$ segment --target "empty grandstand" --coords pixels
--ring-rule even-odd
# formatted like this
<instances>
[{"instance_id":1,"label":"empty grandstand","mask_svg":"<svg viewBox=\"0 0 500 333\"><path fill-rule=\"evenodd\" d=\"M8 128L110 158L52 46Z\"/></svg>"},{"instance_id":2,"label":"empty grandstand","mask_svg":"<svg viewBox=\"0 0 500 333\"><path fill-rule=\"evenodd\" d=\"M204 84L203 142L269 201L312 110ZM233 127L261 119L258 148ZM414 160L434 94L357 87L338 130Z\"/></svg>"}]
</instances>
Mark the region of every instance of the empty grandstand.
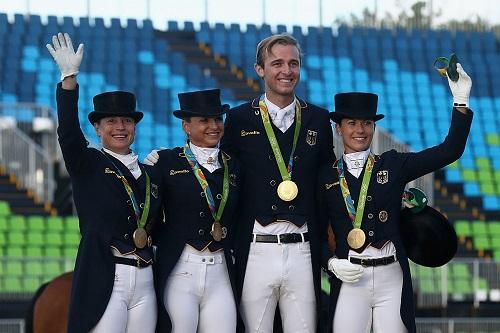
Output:
<instances>
[{"instance_id":1,"label":"empty grandstand","mask_svg":"<svg viewBox=\"0 0 500 333\"><path fill-rule=\"evenodd\" d=\"M45 48L52 35L60 31L68 32L76 43L86 43L86 55L78 76L80 86L79 115L84 133L91 143L97 143L93 126L87 122L87 114L92 111L92 97L100 92L112 90L128 90L136 93L139 109L145 114L133 147L142 160L153 148L180 146L186 137L170 112L177 108L177 94L184 91L220 87L224 101L233 106L256 96L261 88L253 68L256 42L274 32L289 31L301 44L305 54L298 94L311 102L331 110L335 92L366 91L379 94L379 110L387 116L377 124L384 130L376 143L390 140L391 147L396 142L415 152L438 143L446 136L450 120L451 96L442 77L438 76L432 66L435 57L455 52L474 81L470 104L475 113L471 134L464 155L456 162L423 181L422 186L427 186L434 206L445 214L453 224L459 238L459 248L456 259L437 270L412 264L417 312L418 332L500 332L500 175L500 66L500 41L493 31L481 31L355 27L292 27L249 24L245 25L202 22L197 29L192 22L169 21L166 30L155 29L151 21L130 19L125 22L115 18L107 25L102 18L43 17L18 14L11 18L0 12L0 332L19 332L27 302L39 285L66 271L72 270L79 241L78 221L72 211L70 186L57 148L55 104L55 86L59 79L59 72ZM326 279L322 288L329 289Z\"/></svg>"}]
</instances>

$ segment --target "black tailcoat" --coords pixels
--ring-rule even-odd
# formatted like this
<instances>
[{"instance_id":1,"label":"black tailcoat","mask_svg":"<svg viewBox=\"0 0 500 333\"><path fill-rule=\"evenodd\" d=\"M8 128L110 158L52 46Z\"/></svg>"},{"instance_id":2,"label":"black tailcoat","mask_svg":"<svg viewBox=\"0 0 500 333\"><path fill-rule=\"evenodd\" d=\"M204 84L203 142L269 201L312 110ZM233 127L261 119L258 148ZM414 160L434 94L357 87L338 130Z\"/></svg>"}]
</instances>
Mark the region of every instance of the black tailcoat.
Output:
<instances>
[{"instance_id":1,"label":"black tailcoat","mask_svg":"<svg viewBox=\"0 0 500 333\"><path fill-rule=\"evenodd\" d=\"M375 156L375 161L366 200L366 204L361 226L367 237L367 243L374 243L385 240L389 240L393 242L396 248L398 259L403 272L403 284L401 308L401 317L409 332L416 332L413 298L413 292L408 261L400 236L399 225L402 195L406 184L426 174L442 168L456 160L461 156L464 150L472 119L472 112L464 114L454 109L448 135L442 144L414 153L403 153L391 150ZM337 161L333 164L322 168L320 176L320 184L323 194L322 200L329 216L331 226L335 234L336 244L336 256L344 259L348 257L349 247L347 243L347 234L352 228L352 223L349 217L341 191L337 167ZM331 326L341 285L340 280L332 276L332 286L330 295L329 326ZM350 177L349 173L345 172L350 192L356 207L364 171L358 178Z\"/></svg>"},{"instance_id":2,"label":"black tailcoat","mask_svg":"<svg viewBox=\"0 0 500 333\"><path fill-rule=\"evenodd\" d=\"M163 297L167 279L174 268L186 244L192 241L196 242L213 240L210 232L214 220L199 182L192 171L191 167L184 155L182 147L159 151L159 161L155 167L162 173L162 183L165 219L165 223L160 223L155 230L156 240L155 282L158 304L158 317L157 332L171 332L171 323L163 303ZM229 183L229 194L221 220L221 225L227 228L228 236L221 241L224 251L228 272L234 289L234 279L233 256L230 239L235 221L233 217L238 199L240 170L236 159L226 154L228 159ZM217 210L222 199L223 167L216 170L212 173L201 167L209 185ZM221 156L222 150L219 154L219 163L223 166Z\"/></svg>"},{"instance_id":3,"label":"black tailcoat","mask_svg":"<svg viewBox=\"0 0 500 333\"><path fill-rule=\"evenodd\" d=\"M320 305L319 299L320 289L320 253L321 241L318 239L326 234L316 216L316 184L319 168L322 163L331 165L335 159L333 148L333 138L328 111L300 100L302 121L299 137L293 159L292 179L298 186L299 191L296 199L286 202L280 199L277 194L277 186L282 180L274 155L265 131L259 109L259 98L230 110L227 115L222 147L229 152L236 155L244 167L245 175L242 187L235 241L235 248L237 272L237 285L238 299L241 295L255 218L281 218L302 223L306 222L309 230L313 270L318 310ZM284 134L272 124L284 161L288 165L293 139L293 133L296 125L296 120Z\"/></svg>"},{"instance_id":4,"label":"black tailcoat","mask_svg":"<svg viewBox=\"0 0 500 333\"><path fill-rule=\"evenodd\" d=\"M137 181L127 168L118 160L99 150L87 147L88 144L79 126L78 111L78 87L74 90L64 90L59 82L57 89L58 120L59 124L57 131L60 145L66 166L71 178L74 200L79 219L81 238L75 265L70 303L68 333L87 333L96 325L106 309L114 285L115 265L110 246L113 238L132 244L131 236L137 227L134 211L127 193L121 180L113 173L105 172L106 169L115 171L115 166L119 168L133 189L139 204L144 203L146 182L144 172ZM149 166L141 165L151 178L151 205L147 224L152 224L161 212L161 199L159 195L159 175Z\"/></svg>"}]
</instances>

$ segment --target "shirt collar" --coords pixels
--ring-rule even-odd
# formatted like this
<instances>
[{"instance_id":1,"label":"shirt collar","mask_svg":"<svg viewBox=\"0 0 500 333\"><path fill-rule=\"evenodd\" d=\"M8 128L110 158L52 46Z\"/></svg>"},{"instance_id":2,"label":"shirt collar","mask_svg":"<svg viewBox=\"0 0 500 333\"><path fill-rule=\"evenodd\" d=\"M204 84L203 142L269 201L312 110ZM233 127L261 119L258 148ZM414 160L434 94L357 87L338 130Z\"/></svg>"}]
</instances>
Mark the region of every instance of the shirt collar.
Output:
<instances>
[{"instance_id":1,"label":"shirt collar","mask_svg":"<svg viewBox=\"0 0 500 333\"><path fill-rule=\"evenodd\" d=\"M265 94L265 96L264 100L269 112L269 113L274 114L281 110L283 110L280 112L286 113L293 112L295 109L295 105L297 101L295 97L293 101L293 102L287 106L283 107L285 108L280 108L280 107L273 103L267 98L267 94Z\"/></svg>"},{"instance_id":2,"label":"shirt collar","mask_svg":"<svg viewBox=\"0 0 500 333\"><path fill-rule=\"evenodd\" d=\"M199 147L195 145L191 142L189 142L190 148L193 153L194 154L196 159L201 165L205 166L205 164L209 164L218 165L218 158L219 148L218 146L213 148L207 147Z\"/></svg>"},{"instance_id":3,"label":"shirt collar","mask_svg":"<svg viewBox=\"0 0 500 333\"><path fill-rule=\"evenodd\" d=\"M367 159L370 152L370 149L366 149L368 150L363 151L345 154L345 152L343 155L346 166L348 170L361 169L363 169L365 163Z\"/></svg>"}]
</instances>

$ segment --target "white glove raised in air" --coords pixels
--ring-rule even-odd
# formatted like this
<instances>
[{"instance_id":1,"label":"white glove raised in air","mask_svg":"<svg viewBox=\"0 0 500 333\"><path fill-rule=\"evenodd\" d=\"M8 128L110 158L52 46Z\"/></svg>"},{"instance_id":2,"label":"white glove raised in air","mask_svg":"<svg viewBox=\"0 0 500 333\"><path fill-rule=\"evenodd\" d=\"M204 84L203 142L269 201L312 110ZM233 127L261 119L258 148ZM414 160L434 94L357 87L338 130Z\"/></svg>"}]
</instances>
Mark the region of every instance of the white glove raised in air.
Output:
<instances>
[{"instance_id":1,"label":"white glove raised in air","mask_svg":"<svg viewBox=\"0 0 500 333\"><path fill-rule=\"evenodd\" d=\"M66 33L58 33L58 36L54 35L52 38L53 45L49 44L45 45L57 64L61 72L61 82L66 77L78 74L80 65L83 57L84 44L80 44L75 54L72 42L70 36Z\"/></svg>"},{"instance_id":2,"label":"white glove raised in air","mask_svg":"<svg viewBox=\"0 0 500 333\"><path fill-rule=\"evenodd\" d=\"M457 64L457 70L459 77L456 82L453 81L448 77L449 86L453 96L453 102L455 107L469 107L469 98L472 85L472 80L464 70L459 62Z\"/></svg>"},{"instance_id":3,"label":"white glove raised in air","mask_svg":"<svg viewBox=\"0 0 500 333\"><path fill-rule=\"evenodd\" d=\"M161 146L159 150L152 150L145 158L143 162L143 164L153 166L158 162L159 158L159 156L158 151L166 149L167 148L162 147Z\"/></svg>"},{"instance_id":4,"label":"white glove raised in air","mask_svg":"<svg viewBox=\"0 0 500 333\"><path fill-rule=\"evenodd\" d=\"M351 283L358 282L361 277L363 273L363 267L352 263L346 259L340 259L335 257L331 257L328 262L328 269L335 274L337 278L344 282Z\"/></svg>"}]
</instances>

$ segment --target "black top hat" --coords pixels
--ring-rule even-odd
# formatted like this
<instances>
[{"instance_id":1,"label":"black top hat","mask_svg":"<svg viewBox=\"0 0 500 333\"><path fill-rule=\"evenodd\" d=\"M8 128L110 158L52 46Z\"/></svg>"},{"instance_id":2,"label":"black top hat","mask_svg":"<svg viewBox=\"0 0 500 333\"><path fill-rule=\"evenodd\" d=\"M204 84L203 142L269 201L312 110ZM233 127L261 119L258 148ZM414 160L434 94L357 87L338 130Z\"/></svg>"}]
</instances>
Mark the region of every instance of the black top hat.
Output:
<instances>
[{"instance_id":1,"label":"black top hat","mask_svg":"<svg viewBox=\"0 0 500 333\"><path fill-rule=\"evenodd\" d=\"M348 93L340 93L335 95L335 111L330 113L330 117L335 123L340 123L343 118L360 119L372 119L375 121L385 118L383 114L376 114L377 110L378 97L377 94L356 92L350 92Z\"/></svg>"},{"instance_id":2,"label":"black top hat","mask_svg":"<svg viewBox=\"0 0 500 333\"><path fill-rule=\"evenodd\" d=\"M456 253L457 249L457 236L454 228L443 215L432 207L426 206L423 210L417 213L412 212L407 207L401 211L400 228L401 236L408 258L420 265L430 267L438 267L443 265L450 261Z\"/></svg>"},{"instance_id":3,"label":"black top hat","mask_svg":"<svg viewBox=\"0 0 500 333\"><path fill-rule=\"evenodd\" d=\"M228 104L221 105L220 96L220 89L212 89L208 90L204 90L191 92L179 93L178 96L180 107L180 109L173 112L174 116L182 119L194 116L201 117L214 117L219 116L227 112L229 108Z\"/></svg>"},{"instance_id":4,"label":"black top hat","mask_svg":"<svg viewBox=\"0 0 500 333\"><path fill-rule=\"evenodd\" d=\"M93 124L103 118L116 116L125 117L130 117L134 119L136 124L143 118L143 113L136 110L136 100L135 95L129 92L121 91L114 91L112 92L107 92L96 95L93 99L94 111L89 113L88 117L89 121Z\"/></svg>"}]
</instances>

